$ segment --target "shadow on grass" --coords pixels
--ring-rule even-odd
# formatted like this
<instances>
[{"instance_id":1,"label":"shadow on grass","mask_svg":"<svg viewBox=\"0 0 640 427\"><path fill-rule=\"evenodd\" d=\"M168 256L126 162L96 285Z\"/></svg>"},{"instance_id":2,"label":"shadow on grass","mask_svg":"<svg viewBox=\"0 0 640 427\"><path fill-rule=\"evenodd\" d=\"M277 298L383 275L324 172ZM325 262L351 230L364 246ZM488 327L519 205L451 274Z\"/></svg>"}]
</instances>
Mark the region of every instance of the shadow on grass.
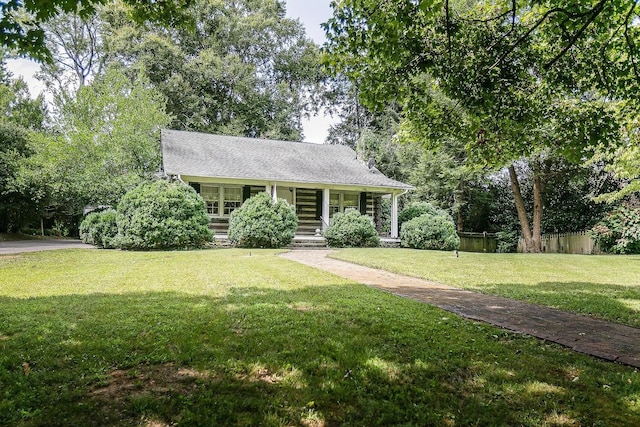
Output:
<instances>
[{"instance_id":1,"label":"shadow on grass","mask_svg":"<svg viewBox=\"0 0 640 427\"><path fill-rule=\"evenodd\" d=\"M488 285L483 285L475 288L483 292L531 302L581 314L590 315L640 328L640 288L636 287L588 282L542 282L535 284L520 284L516 283Z\"/></svg>"},{"instance_id":2,"label":"shadow on grass","mask_svg":"<svg viewBox=\"0 0 640 427\"><path fill-rule=\"evenodd\" d=\"M574 424L639 425L640 376L631 369L597 361L524 336L513 335L488 326L467 321L428 306L359 286L327 286L288 291L236 287L224 298L167 293L72 296L24 299L0 298L0 425L187 425L570 425Z\"/></svg>"}]
</instances>

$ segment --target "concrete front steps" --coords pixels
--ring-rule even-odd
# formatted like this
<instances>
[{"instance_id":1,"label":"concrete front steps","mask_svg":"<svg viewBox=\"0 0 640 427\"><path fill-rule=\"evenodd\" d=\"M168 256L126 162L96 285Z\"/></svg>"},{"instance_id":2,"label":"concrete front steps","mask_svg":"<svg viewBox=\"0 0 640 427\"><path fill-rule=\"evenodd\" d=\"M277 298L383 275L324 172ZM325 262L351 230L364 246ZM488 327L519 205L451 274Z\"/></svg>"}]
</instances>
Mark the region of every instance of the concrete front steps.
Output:
<instances>
[{"instance_id":1,"label":"concrete front steps","mask_svg":"<svg viewBox=\"0 0 640 427\"><path fill-rule=\"evenodd\" d=\"M296 235L293 240L289 248L296 249L296 248L313 249L326 249L328 246L325 238L320 236L308 235Z\"/></svg>"}]
</instances>

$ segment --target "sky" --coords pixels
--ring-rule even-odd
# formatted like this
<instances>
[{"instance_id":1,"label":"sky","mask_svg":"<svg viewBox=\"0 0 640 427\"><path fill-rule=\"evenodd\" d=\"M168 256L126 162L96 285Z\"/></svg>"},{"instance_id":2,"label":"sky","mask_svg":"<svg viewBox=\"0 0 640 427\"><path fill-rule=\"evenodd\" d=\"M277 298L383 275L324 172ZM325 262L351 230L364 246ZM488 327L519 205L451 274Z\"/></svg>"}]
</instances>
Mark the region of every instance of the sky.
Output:
<instances>
[{"instance_id":1,"label":"sky","mask_svg":"<svg viewBox=\"0 0 640 427\"><path fill-rule=\"evenodd\" d=\"M325 38L324 30L319 25L331 18L332 12L330 6L330 0L286 0L287 8L287 16L299 19L305 27L307 35L320 45L324 44ZM7 67L16 77L22 76L29 85L30 92L34 98L44 89L42 83L33 77L39 68L38 64L32 61L26 59L8 60ZM303 120L304 138L305 142L323 143L328 133L329 126L337 121L331 117L320 114L319 116L312 117L308 120Z\"/></svg>"}]
</instances>

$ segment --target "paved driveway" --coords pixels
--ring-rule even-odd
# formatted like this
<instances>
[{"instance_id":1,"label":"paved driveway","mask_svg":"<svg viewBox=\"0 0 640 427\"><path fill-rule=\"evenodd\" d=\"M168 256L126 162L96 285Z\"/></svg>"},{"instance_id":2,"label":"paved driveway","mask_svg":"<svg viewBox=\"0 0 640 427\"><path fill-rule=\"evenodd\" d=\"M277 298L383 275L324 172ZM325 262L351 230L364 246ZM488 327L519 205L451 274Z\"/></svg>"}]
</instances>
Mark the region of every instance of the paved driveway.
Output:
<instances>
[{"instance_id":1,"label":"paved driveway","mask_svg":"<svg viewBox=\"0 0 640 427\"><path fill-rule=\"evenodd\" d=\"M77 248L90 249L95 247L84 243L79 240L65 239L53 240L33 240L0 242L0 255L5 254L11 254L25 252L34 252L38 251Z\"/></svg>"}]
</instances>

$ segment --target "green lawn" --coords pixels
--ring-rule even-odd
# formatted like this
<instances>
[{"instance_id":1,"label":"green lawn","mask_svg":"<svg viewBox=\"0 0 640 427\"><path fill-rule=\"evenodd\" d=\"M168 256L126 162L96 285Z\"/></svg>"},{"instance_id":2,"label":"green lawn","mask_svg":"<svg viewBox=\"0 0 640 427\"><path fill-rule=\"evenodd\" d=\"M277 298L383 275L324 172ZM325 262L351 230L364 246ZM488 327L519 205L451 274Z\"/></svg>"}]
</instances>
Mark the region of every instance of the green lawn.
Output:
<instances>
[{"instance_id":1,"label":"green lawn","mask_svg":"<svg viewBox=\"0 0 640 427\"><path fill-rule=\"evenodd\" d=\"M38 426L43 425L300 425L311 426L354 425L441 425L445 426L492 425L600 425L609 426L640 425L640 375L633 369L597 360L530 337L511 334L489 326L468 321L426 305L355 284L275 256L277 251L224 250L135 253L93 250L70 250L0 256L0 425Z\"/></svg>"},{"instance_id":2,"label":"green lawn","mask_svg":"<svg viewBox=\"0 0 640 427\"><path fill-rule=\"evenodd\" d=\"M458 259L451 252L377 248L352 250L346 249L332 255L332 257L394 272L427 279L441 283L531 302L615 321L640 328L640 256L598 256L551 254L505 254L461 253Z\"/></svg>"}]
</instances>

